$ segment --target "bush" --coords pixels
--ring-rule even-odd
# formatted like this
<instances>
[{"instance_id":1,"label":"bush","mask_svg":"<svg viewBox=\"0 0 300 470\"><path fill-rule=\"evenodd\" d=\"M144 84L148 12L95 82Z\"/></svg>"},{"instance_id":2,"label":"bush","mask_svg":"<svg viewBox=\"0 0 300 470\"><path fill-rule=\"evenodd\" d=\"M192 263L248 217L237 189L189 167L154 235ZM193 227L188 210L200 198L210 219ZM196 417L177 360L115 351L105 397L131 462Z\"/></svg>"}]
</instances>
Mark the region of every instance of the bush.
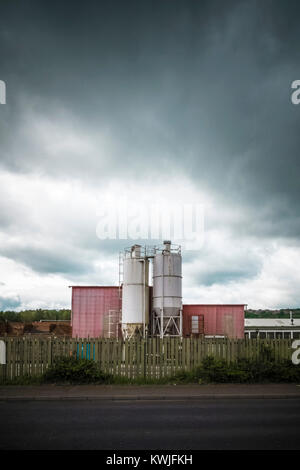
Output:
<instances>
[{"instance_id":1,"label":"bush","mask_svg":"<svg viewBox=\"0 0 300 470\"><path fill-rule=\"evenodd\" d=\"M105 383L110 382L111 376L100 371L97 364L93 360L83 359L77 359L73 357L62 357L55 360L53 364L47 370L43 375L43 381L47 383L75 383L79 384L90 383Z\"/></svg>"},{"instance_id":2,"label":"bush","mask_svg":"<svg viewBox=\"0 0 300 470\"><path fill-rule=\"evenodd\" d=\"M218 360L213 357L206 357L202 362L201 366L195 370L195 374L196 378L202 382L235 383L241 383L249 381L249 375L243 367L237 366L237 364L233 363L228 364L225 360Z\"/></svg>"},{"instance_id":3,"label":"bush","mask_svg":"<svg viewBox=\"0 0 300 470\"><path fill-rule=\"evenodd\" d=\"M295 383L300 381L300 365L295 365L289 360L278 362L264 351L264 362L260 359L254 361L247 359L240 359L235 362L228 363L224 360L216 359L210 355L204 359L199 367L190 372L179 372L172 380L178 383L269 383Z\"/></svg>"}]
</instances>

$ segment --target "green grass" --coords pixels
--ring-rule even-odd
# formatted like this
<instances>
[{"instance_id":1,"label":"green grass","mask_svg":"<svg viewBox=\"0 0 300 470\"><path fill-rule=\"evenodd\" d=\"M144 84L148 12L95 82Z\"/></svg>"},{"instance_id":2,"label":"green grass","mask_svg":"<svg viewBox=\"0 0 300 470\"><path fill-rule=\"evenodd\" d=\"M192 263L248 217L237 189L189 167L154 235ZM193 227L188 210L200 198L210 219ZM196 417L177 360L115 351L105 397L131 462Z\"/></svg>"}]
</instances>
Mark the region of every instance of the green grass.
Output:
<instances>
[{"instance_id":1,"label":"green grass","mask_svg":"<svg viewBox=\"0 0 300 470\"><path fill-rule=\"evenodd\" d=\"M13 379L4 379L6 380L0 382L0 385L21 385L19 386L28 385L40 385L44 383L43 381L43 377L41 376L35 376L25 375L23 376L17 377Z\"/></svg>"}]
</instances>

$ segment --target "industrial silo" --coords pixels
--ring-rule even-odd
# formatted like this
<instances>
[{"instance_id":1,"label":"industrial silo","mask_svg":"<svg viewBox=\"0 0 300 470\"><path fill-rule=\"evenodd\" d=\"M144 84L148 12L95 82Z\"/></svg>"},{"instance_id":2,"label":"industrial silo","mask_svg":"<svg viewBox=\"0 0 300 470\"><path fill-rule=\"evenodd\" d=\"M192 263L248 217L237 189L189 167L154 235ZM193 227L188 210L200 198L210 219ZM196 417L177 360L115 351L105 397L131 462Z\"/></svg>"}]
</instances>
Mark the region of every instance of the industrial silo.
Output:
<instances>
[{"instance_id":1,"label":"industrial silo","mask_svg":"<svg viewBox=\"0 0 300 470\"><path fill-rule=\"evenodd\" d=\"M182 336L182 259L180 246L171 245L171 241L164 241L163 247L156 247L153 262L153 293L152 316L152 328L153 334L161 337L168 336Z\"/></svg>"},{"instance_id":2,"label":"industrial silo","mask_svg":"<svg viewBox=\"0 0 300 470\"><path fill-rule=\"evenodd\" d=\"M140 245L134 245L129 250L125 250L123 261L123 275L122 298L122 330L124 338L130 338L137 335L144 336L148 327L149 319L149 260L145 256Z\"/></svg>"}]
</instances>

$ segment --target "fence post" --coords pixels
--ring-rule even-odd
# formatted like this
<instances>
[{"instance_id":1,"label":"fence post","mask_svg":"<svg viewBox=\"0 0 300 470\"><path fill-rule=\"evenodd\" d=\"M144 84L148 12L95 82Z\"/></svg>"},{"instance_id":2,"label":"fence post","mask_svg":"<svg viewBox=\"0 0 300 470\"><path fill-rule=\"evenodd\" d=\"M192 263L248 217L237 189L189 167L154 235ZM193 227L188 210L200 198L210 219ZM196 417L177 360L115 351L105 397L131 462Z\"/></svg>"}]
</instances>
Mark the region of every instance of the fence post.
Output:
<instances>
[{"instance_id":1,"label":"fence post","mask_svg":"<svg viewBox=\"0 0 300 470\"><path fill-rule=\"evenodd\" d=\"M50 335L50 338L48 340L47 357L47 367L49 367L52 363L52 338Z\"/></svg>"}]
</instances>

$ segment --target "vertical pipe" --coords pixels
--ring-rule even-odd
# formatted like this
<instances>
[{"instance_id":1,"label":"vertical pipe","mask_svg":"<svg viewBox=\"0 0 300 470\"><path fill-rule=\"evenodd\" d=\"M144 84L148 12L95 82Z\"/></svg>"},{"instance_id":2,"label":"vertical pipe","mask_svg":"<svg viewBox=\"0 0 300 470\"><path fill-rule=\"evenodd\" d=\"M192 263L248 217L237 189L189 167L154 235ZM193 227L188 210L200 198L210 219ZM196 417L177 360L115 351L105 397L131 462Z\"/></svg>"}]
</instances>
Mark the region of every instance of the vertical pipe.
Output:
<instances>
[{"instance_id":1,"label":"vertical pipe","mask_svg":"<svg viewBox=\"0 0 300 470\"><path fill-rule=\"evenodd\" d=\"M145 302L145 293L146 285L145 278L146 274L145 265L145 257L143 260L143 338L145 338Z\"/></svg>"},{"instance_id":2,"label":"vertical pipe","mask_svg":"<svg viewBox=\"0 0 300 470\"><path fill-rule=\"evenodd\" d=\"M163 338L164 334L164 267L165 261L164 263L165 258L164 253L163 251L162 264L162 300L161 317L161 338Z\"/></svg>"},{"instance_id":3,"label":"vertical pipe","mask_svg":"<svg viewBox=\"0 0 300 470\"><path fill-rule=\"evenodd\" d=\"M72 312L73 308L72 309L73 305L73 287L71 287L72 291L71 289L71 319L70 317L71 322L70 323L72 328L73 322L73 310Z\"/></svg>"},{"instance_id":4,"label":"vertical pipe","mask_svg":"<svg viewBox=\"0 0 300 470\"><path fill-rule=\"evenodd\" d=\"M182 338L182 308L180 311L180 335Z\"/></svg>"}]
</instances>

